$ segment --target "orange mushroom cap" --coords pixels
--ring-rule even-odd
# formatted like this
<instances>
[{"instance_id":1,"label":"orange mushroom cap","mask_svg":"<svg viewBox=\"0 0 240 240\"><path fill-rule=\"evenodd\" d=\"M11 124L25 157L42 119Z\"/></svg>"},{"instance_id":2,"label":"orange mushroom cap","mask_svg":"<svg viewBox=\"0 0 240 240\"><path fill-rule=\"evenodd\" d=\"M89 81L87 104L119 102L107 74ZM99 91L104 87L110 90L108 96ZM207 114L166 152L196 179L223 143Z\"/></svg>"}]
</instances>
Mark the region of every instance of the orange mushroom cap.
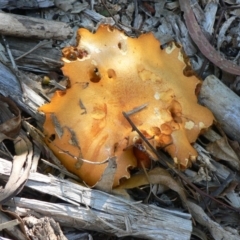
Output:
<instances>
[{"instance_id":1,"label":"orange mushroom cap","mask_svg":"<svg viewBox=\"0 0 240 240\"><path fill-rule=\"evenodd\" d=\"M85 29L78 29L78 47L68 47L63 50L65 64L62 70L64 74L69 77L72 86L64 92L56 92L50 103L43 106L38 110L45 112L46 118L44 129L46 142L55 154L70 171L78 175L89 185L93 185L100 179L107 164L93 164L81 161L81 158L94 162L101 162L113 156L117 156L117 171L115 177L114 185L117 185L122 177L129 177L128 167L135 167L137 163L132 148L127 148L132 128L122 114L122 110L126 112L144 104L148 104L145 108L131 115L131 119L144 135L153 138L155 147L162 147L184 168L189 167L192 158L198 154L191 145L197 138L202 129L209 127L213 120L213 115L208 109L198 104L195 90L200 81L195 76L187 77L183 75L183 71L186 66L179 48L173 43L165 49L161 51L159 41L150 33L144 34L137 38L130 38L116 29L103 25L93 34Z\"/></svg>"}]
</instances>

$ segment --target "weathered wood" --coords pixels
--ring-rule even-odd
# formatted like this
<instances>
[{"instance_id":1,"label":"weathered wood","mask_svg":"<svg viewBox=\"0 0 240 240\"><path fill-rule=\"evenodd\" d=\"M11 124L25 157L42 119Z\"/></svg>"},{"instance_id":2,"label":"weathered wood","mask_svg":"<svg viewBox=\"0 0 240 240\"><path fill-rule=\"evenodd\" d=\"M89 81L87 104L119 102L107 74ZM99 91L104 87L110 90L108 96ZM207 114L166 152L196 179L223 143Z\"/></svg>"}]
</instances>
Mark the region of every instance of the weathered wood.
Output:
<instances>
[{"instance_id":1,"label":"weathered wood","mask_svg":"<svg viewBox=\"0 0 240 240\"><path fill-rule=\"evenodd\" d=\"M222 127L225 132L232 138L240 142L240 97L237 95L220 81L218 78L213 75L209 75L204 81L200 92L199 99L201 103L209 108L213 113L215 117Z\"/></svg>"},{"instance_id":2,"label":"weathered wood","mask_svg":"<svg viewBox=\"0 0 240 240\"><path fill-rule=\"evenodd\" d=\"M1 94L6 97L10 97L20 108L29 114L34 118L41 122L43 122L43 116L37 111L38 107L44 104L44 99L39 96L35 91L30 88L31 84L30 83L31 79L29 79L23 74L25 73L18 72L18 77L16 76L14 72L1 63L0 64L0 94Z\"/></svg>"},{"instance_id":3,"label":"weathered wood","mask_svg":"<svg viewBox=\"0 0 240 240\"><path fill-rule=\"evenodd\" d=\"M23 220L25 224L25 228L27 228L27 231L30 237L30 239L39 240L43 240L47 239L52 240L67 240L67 239L62 232L61 227L60 229L59 223L55 222L53 218L45 217L39 219L32 216L28 216L23 219Z\"/></svg>"},{"instance_id":4,"label":"weathered wood","mask_svg":"<svg viewBox=\"0 0 240 240\"><path fill-rule=\"evenodd\" d=\"M3 35L9 35L13 36L29 38L48 39L64 40L71 37L73 33L71 28L65 23L54 21L47 20L39 18L35 18L24 16L13 14L6 13L0 12L0 33Z\"/></svg>"},{"instance_id":5,"label":"weathered wood","mask_svg":"<svg viewBox=\"0 0 240 240\"><path fill-rule=\"evenodd\" d=\"M26 240L26 237L25 236L18 227L19 226L13 225L12 226L8 226L5 230L8 234L16 239L22 240ZM0 211L0 222L2 223L6 223L12 220L11 218L4 213ZM2 239L1 235L0 238L1 239ZM2 229L1 230L2 232Z\"/></svg>"},{"instance_id":6,"label":"weathered wood","mask_svg":"<svg viewBox=\"0 0 240 240\"><path fill-rule=\"evenodd\" d=\"M11 37L5 37L8 44L16 64L19 69L28 70L26 71L42 72L59 71L60 67L62 66L61 59L62 54L60 49L53 47L53 42L50 40L46 40L40 41L36 39L31 39ZM52 62L46 60L51 58ZM7 52L5 57L8 57Z\"/></svg>"},{"instance_id":7,"label":"weathered wood","mask_svg":"<svg viewBox=\"0 0 240 240\"><path fill-rule=\"evenodd\" d=\"M6 205L30 209L45 216L51 216L63 226L67 226L74 227L78 229L94 230L118 236L133 236L148 239L171 239L186 240L190 239L192 228L191 215L177 211L169 210L151 205L145 205L141 203L123 199L97 190L87 188L69 181L37 173L31 173L26 186L37 191L55 196L68 202L68 204L59 204L51 203L30 199L16 198L11 202L7 202ZM0 158L0 178L7 181L11 167L11 162Z\"/></svg>"}]
</instances>

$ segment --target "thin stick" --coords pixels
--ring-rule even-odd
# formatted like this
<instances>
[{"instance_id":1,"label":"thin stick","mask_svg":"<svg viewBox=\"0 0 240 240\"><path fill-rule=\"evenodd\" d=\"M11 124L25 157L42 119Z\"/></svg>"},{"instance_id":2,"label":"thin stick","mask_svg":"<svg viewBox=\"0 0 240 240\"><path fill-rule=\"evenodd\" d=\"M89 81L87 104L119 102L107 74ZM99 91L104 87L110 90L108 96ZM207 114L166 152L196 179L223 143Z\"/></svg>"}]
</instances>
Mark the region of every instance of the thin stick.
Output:
<instances>
[{"instance_id":1,"label":"thin stick","mask_svg":"<svg viewBox=\"0 0 240 240\"><path fill-rule=\"evenodd\" d=\"M20 56L16 58L15 57L15 61L16 61L28 55L34 51L35 50L47 44L48 43L50 42L48 41L40 41L38 44L28 51Z\"/></svg>"},{"instance_id":2,"label":"thin stick","mask_svg":"<svg viewBox=\"0 0 240 240\"><path fill-rule=\"evenodd\" d=\"M17 66L13 57L8 43L5 37L5 36L2 35L2 37L3 41L8 53L10 59L14 70L18 70Z\"/></svg>"},{"instance_id":3,"label":"thin stick","mask_svg":"<svg viewBox=\"0 0 240 240\"><path fill-rule=\"evenodd\" d=\"M127 112L126 111L127 116L129 116L136 113L140 111L146 107L147 107L148 104L143 104L143 105L136 107L131 110Z\"/></svg>"},{"instance_id":4,"label":"thin stick","mask_svg":"<svg viewBox=\"0 0 240 240\"><path fill-rule=\"evenodd\" d=\"M154 153L155 153L159 160L159 162L161 158L162 160L162 156L159 153L150 143L147 139L142 133L135 125L130 118L126 112L122 112L122 113L131 126L134 131L136 131L143 140ZM165 159L163 159L163 163L161 162L165 167L169 167L169 163L166 162Z\"/></svg>"}]
</instances>

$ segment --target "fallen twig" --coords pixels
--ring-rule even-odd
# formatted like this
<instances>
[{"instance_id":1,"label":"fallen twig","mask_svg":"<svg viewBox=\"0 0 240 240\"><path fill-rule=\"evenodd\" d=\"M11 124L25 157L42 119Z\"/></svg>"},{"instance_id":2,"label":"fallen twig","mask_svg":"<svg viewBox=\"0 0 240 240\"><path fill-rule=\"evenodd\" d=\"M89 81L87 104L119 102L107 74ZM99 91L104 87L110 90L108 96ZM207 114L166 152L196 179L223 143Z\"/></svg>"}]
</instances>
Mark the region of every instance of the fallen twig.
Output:
<instances>
[{"instance_id":1,"label":"fallen twig","mask_svg":"<svg viewBox=\"0 0 240 240\"><path fill-rule=\"evenodd\" d=\"M239 75L240 75L240 66L238 66L232 62L226 59L216 51L214 47L210 44L208 40L204 35L197 21L191 8L191 5L190 0L179 0L181 8L184 13L184 15L187 27L190 35L204 56L221 69L232 74Z\"/></svg>"}]
</instances>

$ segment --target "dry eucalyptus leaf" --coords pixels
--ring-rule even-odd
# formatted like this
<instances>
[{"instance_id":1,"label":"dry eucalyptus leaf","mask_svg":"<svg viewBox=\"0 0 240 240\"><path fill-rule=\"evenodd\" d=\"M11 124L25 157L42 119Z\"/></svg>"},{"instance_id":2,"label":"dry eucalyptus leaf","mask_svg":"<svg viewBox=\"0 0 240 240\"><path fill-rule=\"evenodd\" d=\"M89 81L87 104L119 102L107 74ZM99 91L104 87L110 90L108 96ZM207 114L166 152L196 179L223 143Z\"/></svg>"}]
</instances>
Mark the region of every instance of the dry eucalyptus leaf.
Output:
<instances>
[{"instance_id":1,"label":"dry eucalyptus leaf","mask_svg":"<svg viewBox=\"0 0 240 240\"><path fill-rule=\"evenodd\" d=\"M217 51L214 48L209 42L205 35L203 33L194 15L194 13L191 6L190 0L179 0L180 6L181 6L181 10L184 12L184 16L187 27L192 39L198 47L202 54L218 67L227 72L233 74L240 75L240 67L235 64L233 64L233 62L222 57L222 55Z\"/></svg>"},{"instance_id":2,"label":"dry eucalyptus leaf","mask_svg":"<svg viewBox=\"0 0 240 240\"><path fill-rule=\"evenodd\" d=\"M231 15L234 15L238 17L240 16L240 9L235 9L231 11Z\"/></svg>"},{"instance_id":3,"label":"dry eucalyptus leaf","mask_svg":"<svg viewBox=\"0 0 240 240\"><path fill-rule=\"evenodd\" d=\"M2 124L0 124L0 142L1 142L5 139L12 139L18 135L21 127L21 117L19 108L16 105L10 98L6 97L0 96L0 122L1 120Z\"/></svg>"},{"instance_id":4,"label":"dry eucalyptus leaf","mask_svg":"<svg viewBox=\"0 0 240 240\"><path fill-rule=\"evenodd\" d=\"M147 172L148 176L147 177L145 173L142 173L134 175L129 179L128 179L121 184L116 188L114 189L129 189L145 185L152 184L160 184L166 186L171 189L178 193L184 205L186 205L187 200L186 197L185 193L183 189L179 184L179 183L175 181L171 175L165 169L159 168L155 168Z\"/></svg>"},{"instance_id":5,"label":"dry eucalyptus leaf","mask_svg":"<svg viewBox=\"0 0 240 240\"><path fill-rule=\"evenodd\" d=\"M240 4L240 1L238 0L224 0L224 2L230 4L231 5Z\"/></svg>"},{"instance_id":6,"label":"dry eucalyptus leaf","mask_svg":"<svg viewBox=\"0 0 240 240\"><path fill-rule=\"evenodd\" d=\"M196 236L198 238L196 239L204 240L208 240L207 234L203 231L196 227L193 227L192 236Z\"/></svg>"},{"instance_id":7,"label":"dry eucalyptus leaf","mask_svg":"<svg viewBox=\"0 0 240 240\"><path fill-rule=\"evenodd\" d=\"M28 139L24 134L20 134L14 141L14 144L16 155L14 156L12 169L11 170L11 174L7 183L4 188L0 188L0 203L3 203L19 193L22 189L25 183L28 179L28 177L30 173L32 162L33 152L32 145Z\"/></svg>"},{"instance_id":8,"label":"dry eucalyptus leaf","mask_svg":"<svg viewBox=\"0 0 240 240\"><path fill-rule=\"evenodd\" d=\"M225 188L223 193L222 191L221 197L232 206L236 208L240 208L240 197L238 191L235 191L236 186L237 188L238 182L234 181L229 184L229 185L226 189Z\"/></svg>"},{"instance_id":9,"label":"dry eucalyptus leaf","mask_svg":"<svg viewBox=\"0 0 240 240\"><path fill-rule=\"evenodd\" d=\"M228 142L231 147L237 155L240 160L240 145L238 141L233 141L228 139Z\"/></svg>"},{"instance_id":10,"label":"dry eucalyptus leaf","mask_svg":"<svg viewBox=\"0 0 240 240\"><path fill-rule=\"evenodd\" d=\"M212 143L208 144L206 148L213 156L219 159L224 160L229 162L229 164L238 170L240 169L240 161L237 155L231 147L225 137L223 137L217 140Z\"/></svg>"},{"instance_id":11,"label":"dry eucalyptus leaf","mask_svg":"<svg viewBox=\"0 0 240 240\"><path fill-rule=\"evenodd\" d=\"M233 191L228 193L227 193L225 197L224 198L224 199L227 203L233 207L238 208L240 208L240 200L239 193Z\"/></svg>"},{"instance_id":12,"label":"dry eucalyptus leaf","mask_svg":"<svg viewBox=\"0 0 240 240\"><path fill-rule=\"evenodd\" d=\"M109 158L108 163L108 164L101 177L101 178L94 187L100 190L107 192L111 192L117 168L116 157L111 157L113 158Z\"/></svg>"}]
</instances>

